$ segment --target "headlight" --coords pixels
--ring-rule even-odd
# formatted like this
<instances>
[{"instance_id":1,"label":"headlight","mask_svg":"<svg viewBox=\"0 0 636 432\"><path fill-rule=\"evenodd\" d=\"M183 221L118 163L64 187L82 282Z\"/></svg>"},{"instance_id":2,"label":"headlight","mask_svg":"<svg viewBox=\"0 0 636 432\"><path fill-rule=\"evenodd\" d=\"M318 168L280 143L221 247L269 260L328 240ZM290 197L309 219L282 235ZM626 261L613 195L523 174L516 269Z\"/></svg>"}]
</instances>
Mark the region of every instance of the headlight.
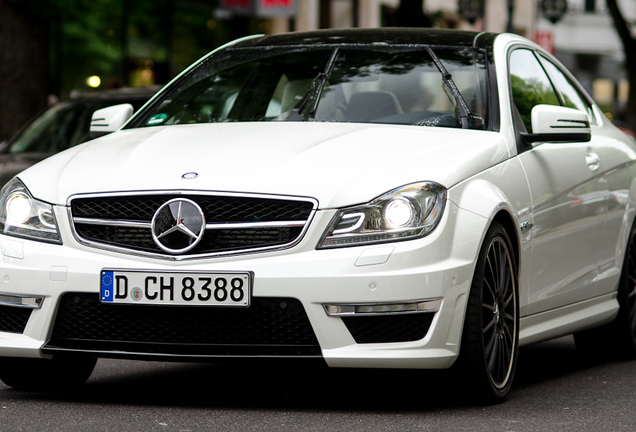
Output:
<instances>
[{"instance_id":1,"label":"headlight","mask_svg":"<svg viewBox=\"0 0 636 432\"><path fill-rule=\"evenodd\" d=\"M3 234L54 243L61 243L52 205L35 199L31 196L28 190L19 179L15 178L4 186L0 195L0 228Z\"/></svg>"},{"instance_id":2,"label":"headlight","mask_svg":"<svg viewBox=\"0 0 636 432\"><path fill-rule=\"evenodd\" d=\"M334 218L317 248L330 248L404 240L417 238L425 236L435 228L442 216L446 199L446 189L438 184L427 182L405 186L386 193L367 204L348 208L340 210Z\"/></svg>"}]
</instances>

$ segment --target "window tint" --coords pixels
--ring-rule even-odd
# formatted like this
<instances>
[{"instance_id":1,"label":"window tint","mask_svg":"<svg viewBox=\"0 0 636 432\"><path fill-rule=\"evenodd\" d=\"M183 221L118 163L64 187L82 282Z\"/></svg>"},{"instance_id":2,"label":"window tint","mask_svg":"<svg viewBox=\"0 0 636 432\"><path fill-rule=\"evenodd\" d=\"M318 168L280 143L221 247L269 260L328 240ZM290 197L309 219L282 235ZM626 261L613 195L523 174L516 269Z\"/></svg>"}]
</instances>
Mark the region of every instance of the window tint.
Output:
<instances>
[{"instance_id":1,"label":"window tint","mask_svg":"<svg viewBox=\"0 0 636 432\"><path fill-rule=\"evenodd\" d=\"M512 52L510 56L510 78L512 94L514 104L513 108L517 110L523 125L528 132L532 133L531 118L531 112L533 107L539 104L560 105L557 95L546 73L532 51L524 49L517 49Z\"/></svg>"},{"instance_id":2,"label":"window tint","mask_svg":"<svg viewBox=\"0 0 636 432\"><path fill-rule=\"evenodd\" d=\"M594 119L593 112L590 106L581 95L571 82L558 67L548 60L542 57L540 57L542 63L562 95L564 100L564 106L577 109L587 113L591 120Z\"/></svg>"}]
</instances>

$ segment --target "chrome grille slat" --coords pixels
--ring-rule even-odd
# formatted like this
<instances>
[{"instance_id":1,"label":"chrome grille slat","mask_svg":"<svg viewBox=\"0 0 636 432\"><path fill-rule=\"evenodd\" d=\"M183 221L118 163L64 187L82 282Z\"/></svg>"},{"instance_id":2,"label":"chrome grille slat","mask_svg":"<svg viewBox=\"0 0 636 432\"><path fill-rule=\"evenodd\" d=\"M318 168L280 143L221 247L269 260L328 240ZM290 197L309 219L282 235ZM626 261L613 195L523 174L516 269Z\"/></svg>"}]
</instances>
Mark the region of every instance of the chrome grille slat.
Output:
<instances>
[{"instance_id":1,"label":"chrome grille slat","mask_svg":"<svg viewBox=\"0 0 636 432\"><path fill-rule=\"evenodd\" d=\"M129 221L121 220L99 219L83 218L79 217L75 217L72 221L76 224L99 225L104 225L122 227L129 227L144 228L151 229L151 222Z\"/></svg>"},{"instance_id":2,"label":"chrome grille slat","mask_svg":"<svg viewBox=\"0 0 636 432\"><path fill-rule=\"evenodd\" d=\"M263 222L241 223L216 223L206 224L206 230L239 229L257 229L264 228L287 227L300 227L304 226L306 222L302 221L283 221L279 222ZM151 223L149 222L103 219L95 219L78 217L74 217L73 222L77 224L99 225L103 225L121 227L130 227L151 229Z\"/></svg>"}]
</instances>

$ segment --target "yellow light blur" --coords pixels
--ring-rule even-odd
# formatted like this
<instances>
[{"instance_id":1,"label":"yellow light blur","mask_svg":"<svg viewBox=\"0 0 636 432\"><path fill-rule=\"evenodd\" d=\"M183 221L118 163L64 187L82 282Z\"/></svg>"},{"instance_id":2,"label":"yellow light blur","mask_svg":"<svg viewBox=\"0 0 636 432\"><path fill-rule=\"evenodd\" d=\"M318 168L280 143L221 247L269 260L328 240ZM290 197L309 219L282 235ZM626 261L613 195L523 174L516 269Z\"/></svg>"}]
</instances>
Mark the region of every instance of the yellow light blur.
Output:
<instances>
[{"instance_id":1,"label":"yellow light blur","mask_svg":"<svg viewBox=\"0 0 636 432\"><path fill-rule=\"evenodd\" d=\"M87 81L88 86L95 88L99 87L101 83L101 78L98 76L95 75L88 78Z\"/></svg>"}]
</instances>

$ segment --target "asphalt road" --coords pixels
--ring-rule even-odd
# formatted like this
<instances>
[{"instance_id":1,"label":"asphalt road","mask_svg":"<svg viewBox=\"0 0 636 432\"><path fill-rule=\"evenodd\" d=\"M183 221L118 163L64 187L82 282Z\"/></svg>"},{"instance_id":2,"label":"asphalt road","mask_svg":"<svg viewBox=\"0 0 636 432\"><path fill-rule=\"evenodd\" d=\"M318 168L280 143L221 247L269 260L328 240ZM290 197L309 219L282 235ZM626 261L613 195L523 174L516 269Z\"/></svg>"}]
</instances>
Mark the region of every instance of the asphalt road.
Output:
<instances>
[{"instance_id":1,"label":"asphalt road","mask_svg":"<svg viewBox=\"0 0 636 432\"><path fill-rule=\"evenodd\" d=\"M493 406L481 406L463 397L462 383L445 372L354 370L334 370L299 366L276 368L246 364L236 367L213 365L100 360L94 373L81 391L71 394L45 394L18 392L0 384L0 431L217 431L279 431L283 430L328 431L636 431L636 362L613 360L591 361L578 354L570 337L522 348L515 387L507 402Z\"/></svg>"}]
</instances>

